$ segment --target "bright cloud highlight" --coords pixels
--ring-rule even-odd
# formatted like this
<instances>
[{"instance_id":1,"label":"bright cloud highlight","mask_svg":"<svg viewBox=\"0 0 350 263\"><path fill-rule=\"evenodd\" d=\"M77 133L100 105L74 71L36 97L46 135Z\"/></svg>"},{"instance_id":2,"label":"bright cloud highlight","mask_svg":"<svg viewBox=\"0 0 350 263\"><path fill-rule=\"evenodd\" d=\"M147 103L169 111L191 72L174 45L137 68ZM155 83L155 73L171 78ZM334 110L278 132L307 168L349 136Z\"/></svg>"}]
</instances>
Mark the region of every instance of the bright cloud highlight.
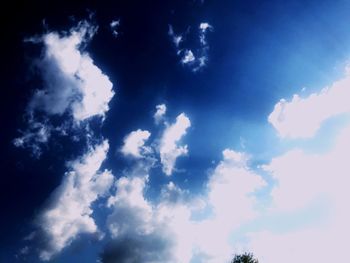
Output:
<instances>
[{"instance_id":1,"label":"bright cloud highlight","mask_svg":"<svg viewBox=\"0 0 350 263\"><path fill-rule=\"evenodd\" d=\"M191 125L189 118L183 113L177 116L175 123L168 126L164 131L162 136L160 140L159 150L161 162L163 167L163 171L166 175L170 176L172 174L175 164L177 158L188 153L187 145L178 145L182 137L186 134L187 130Z\"/></svg>"}]
</instances>

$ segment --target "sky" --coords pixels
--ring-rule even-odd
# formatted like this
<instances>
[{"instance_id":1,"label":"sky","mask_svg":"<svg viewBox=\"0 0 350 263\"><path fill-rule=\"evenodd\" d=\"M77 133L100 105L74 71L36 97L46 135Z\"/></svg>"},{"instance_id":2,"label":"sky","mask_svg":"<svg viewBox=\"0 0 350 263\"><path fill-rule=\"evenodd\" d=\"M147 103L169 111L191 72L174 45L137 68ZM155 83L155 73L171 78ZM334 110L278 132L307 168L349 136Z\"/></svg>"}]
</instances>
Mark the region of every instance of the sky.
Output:
<instances>
[{"instance_id":1,"label":"sky","mask_svg":"<svg viewBox=\"0 0 350 263\"><path fill-rule=\"evenodd\" d=\"M145 1L34 1L23 3L16 1L2 10L3 37L1 43L3 64L1 68L0 139L0 262L109 263L213 263L230 262L234 255L247 252L253 253L260 263L339 262L346 258L350 234L349 222L350 144L350 1L336 1L227 1L191 0L143 2Z\"/></svg>"}]
</instances>

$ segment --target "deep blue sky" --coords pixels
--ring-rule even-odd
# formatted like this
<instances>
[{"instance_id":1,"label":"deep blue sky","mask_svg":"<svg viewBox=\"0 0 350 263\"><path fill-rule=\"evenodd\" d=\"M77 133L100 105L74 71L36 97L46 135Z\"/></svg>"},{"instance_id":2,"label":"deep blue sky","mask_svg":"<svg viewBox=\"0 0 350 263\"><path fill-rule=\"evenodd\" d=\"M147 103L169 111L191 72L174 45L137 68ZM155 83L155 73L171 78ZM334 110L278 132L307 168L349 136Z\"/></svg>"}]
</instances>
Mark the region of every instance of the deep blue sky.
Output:
<instances>
[{"instance_id":1,"label":"deep blue sky","mask_svg":"<svg viewBox=\"0 0 350 263\"><path fill-rule=\"evenodd\" d=\"M45 147L39 160L32 156L30 151L14 147L13 140L25 126L23 115L30 97L40 84L40 77L34 64L41 51L40 46L22 41L26 38L50 31L66 30L93 13L92 22L99 26L98 32L88 45L87 50L96 64L111 79L116 93L110 104L110 110L102 127L95 128L110 142L110 149L105 166L118 175L128 166L128 162L120 156L119 151L125 135L138 128L150 130L154 136L161 131L153 125L152 118L155 105L163 103L167 105L169 119L173 120L180 112L185 112L190 119L192 124L184 141L188 144L190 155L177 161L177 167L187 171L178 173L173 179L177 184L198 193L205 182L207 171L221 160L221 151L226 148L246 151L254 155L254 165L267 163L271 157L284 149L273 129L267 122L267 117L278 100L301 92L302 86L311 92L327 84L341 75L341 70L350 53L350 1L230 1L226 0L218 1L127 1L95 1L91 2L51 1L21 3L16 1L1 11L2 36L1 45L3 63L0 84L2 93L0 107L0 165L1 169L0 198L0 262L14 262L13 257L23 245L22 238L32 230L32 223L54 189L59 185L66 170L65 162L83 153L86 148L63 138L55 138ZM207 37L209 47L207 66L195 73L181 64L168 35L169 23L178 32L185 32L190 26L189 45L195 45L195 30L203 20L214 27ZM87 253L83 242L71 247L53 262L95 262L90 256L100 253L102 245L96 245ZM151 180L150 195L154 195L167 180L157 168ZM119 37L113 38L108 24L115 19L120 19ZM240 144L245 140L245 148Z\"/></svg>"}]
</instances>

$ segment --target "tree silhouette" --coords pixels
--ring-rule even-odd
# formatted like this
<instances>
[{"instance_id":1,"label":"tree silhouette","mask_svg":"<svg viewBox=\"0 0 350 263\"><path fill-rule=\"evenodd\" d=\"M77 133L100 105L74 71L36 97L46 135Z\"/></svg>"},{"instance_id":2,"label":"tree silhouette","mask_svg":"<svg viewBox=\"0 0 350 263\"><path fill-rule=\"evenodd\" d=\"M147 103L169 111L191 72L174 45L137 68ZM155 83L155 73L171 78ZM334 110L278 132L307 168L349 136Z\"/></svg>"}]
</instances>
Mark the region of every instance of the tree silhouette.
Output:
<instances>
[{"instance_id":1,"label":"tree silhouette","mask_svg":"<svg viewBox=\"0 0 350 263\"><path fill-rule=\"evenodd\" d=\"M257 259L255 259L252 253L246 253L239 255L235 255L232 261L230 262L233 263L259 263Z\"/></svg>"}]
</instances>

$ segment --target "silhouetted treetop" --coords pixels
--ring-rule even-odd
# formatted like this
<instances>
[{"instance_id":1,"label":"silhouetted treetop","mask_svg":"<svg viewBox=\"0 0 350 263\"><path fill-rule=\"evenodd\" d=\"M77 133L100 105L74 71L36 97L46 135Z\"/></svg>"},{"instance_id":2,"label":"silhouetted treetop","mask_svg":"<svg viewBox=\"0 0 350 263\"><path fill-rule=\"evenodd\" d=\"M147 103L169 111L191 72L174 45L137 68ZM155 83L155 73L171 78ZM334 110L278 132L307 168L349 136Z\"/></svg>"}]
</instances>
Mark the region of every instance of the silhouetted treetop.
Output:
<instances>
[{"instance_id":1,"label":"silhouetted treetop","mask_svg":"<svg viewBox=\"0 0 350 263\"><path fill-rule=\"evenodd\" d=\"M230 262L233 263L259 263L257 259L255 259L252 253L246 253L239 255L235 255L232 261Z\"/></svg>"}]
</instances>

